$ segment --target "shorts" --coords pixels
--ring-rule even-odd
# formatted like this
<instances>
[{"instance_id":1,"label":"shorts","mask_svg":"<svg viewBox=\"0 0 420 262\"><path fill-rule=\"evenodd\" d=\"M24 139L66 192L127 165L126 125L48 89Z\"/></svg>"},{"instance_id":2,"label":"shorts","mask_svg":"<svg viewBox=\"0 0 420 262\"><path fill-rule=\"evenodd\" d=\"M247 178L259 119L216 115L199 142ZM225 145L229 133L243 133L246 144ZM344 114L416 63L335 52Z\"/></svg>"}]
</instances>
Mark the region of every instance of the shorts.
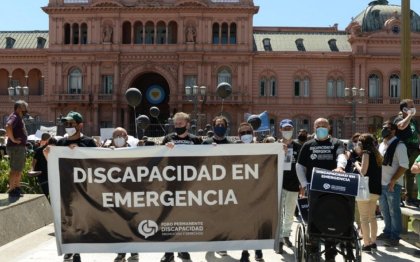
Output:
<instances>
[{"instance_id":1,"label":"shorts","mask_svg":"<svg viewBox=\"0 0 420 262\"><path fill-rule=\"evenodd\" d=\"M10 146L6 149L9 157L10 165L10 169L13 171L22 172L24 168L26 159L26 147L24 146Z\"/></svg>"}]
</instances>

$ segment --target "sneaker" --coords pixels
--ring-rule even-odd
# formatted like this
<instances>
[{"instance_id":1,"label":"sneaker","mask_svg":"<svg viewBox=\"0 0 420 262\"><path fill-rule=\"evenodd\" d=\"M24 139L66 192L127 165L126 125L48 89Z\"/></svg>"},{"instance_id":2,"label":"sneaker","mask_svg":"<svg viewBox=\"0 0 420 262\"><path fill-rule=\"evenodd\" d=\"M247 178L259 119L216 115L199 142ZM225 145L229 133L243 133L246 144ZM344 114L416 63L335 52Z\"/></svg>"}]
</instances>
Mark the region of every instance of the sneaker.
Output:
<instances>
[{"instance_id":1,"label":"sneaker","mask_svg":"<svg viewBox=\"0 0 420 262\"><path fill-rule=\"evenodd\" d=\"M179 258L186 260L190 260L191 258L189 253L187 252L179 252L178 255Z\"/></svg>"},{"instance_id":2,"label":"sneaker","mask_svg":"<svg viewBox=\"0 0 420 262\"><path fill-rule=\"evenodd\" d=\"M115 259L114 258L114 262L123 262L127 261L125 259L125 253L119 253Z\"/></svg>"},{"instance_id":3,"label":"sneaker","mask_svg":"<svg viewBox=\"0 0 420 262\"><path fill-rule=\"evenodd\" d=\"M364 252L371 253L372 252L372 248L371 245L366 245L368 246L362 246L362 251Z\"/></svg>"},{"instance_id":4,"label":"sneaker","mask_svg":"<svg viewBox=\"0 0 420 262\"><path fill-rule=\"evenodd\" d=\"M412 199L408 199L404 201L405 206L414 207L419 207L419 206L416 200Z\"/></svg>"},{"instance_id":5,"label":"sneaker","mask_svg":"<svg viewBox=\"0 0 420 262\"><path fill-rule=\"evenodd\" d=\"M242 262L250 262L249 256L250 256L248 252L249 251L243 250L245 251L242 251L241 257L239 261Z\"/></svg>"},{"instance_id":6,"label":"sneaker","mask_svg":"<svg viewBox=\"0 0 420 262\"><path fill-rule=\"evenodd\" d=\"M16 187L15 189L17 197L23 197L24 193L23 195L23 192L20 187Z\"/></svg>"},{"instance_id":7,"label":"sneaker","mask_svg":"<svg viewBox=\"0 0 420 262\"><path fill-rule=\"evenodd\" d=\"M65 262L69 262L73 261L73 254L65 254L63 258L63 261Z\"/></svg>"},{"instance_id":8,"label":"sneaker","mask_svg":"<svg viewBox=\"0 0 420 262\"><path fill-rule=\"evenodd\" d=\"M283 240L284 244L288 247L290 248L293 247L292 243L289 239L289 237L284 237Z\"/></svg>"},{"instance_id":9,"label":"sneaker","mask_svg":"<svg viewBox=\"0 0 420 262\"><path fill-rule=\"evenodd\" d=\"M283 252L283 247L284 243L282 242L279 243L279 247L278 251L275 252L278 254L283 254L284 250Z\"/></svg>"},{"instance_id":10,"label":"sneaker","mask_svg":"<svg viewBox=\"0 0 420 262\"><path fill-rule=\"evenodd\" d=\"M78 253L74 254L73 258L73 262L81 262L81 259L80 254L76 254Z\"/></svg>"},{"instance_id":11,"label":"sneaker","mask_svg":"<svg viewBox=\"0 0 420 262\"><path fill-rule=\"evenodd\" d=\"M127 262L138 262L139 260L139 255L136 253L131 253L131 255L127 260Z\"/></svg>"},{"instance_id":12,"label":"sneaker","mask_svg":"<svg viewBox=\"0 0 420 262\"><path fill-rule=\"evenodd\" d=\"M160 262L174 262L174 253L165 253L163 257L161 258Z\"/></svg>"},{"instance_id":13,"label":"sneaker","mask_svg":"<svg viewBox=\"0 0 420 262\"><path fill-rule=\"evenodd\" d=\"M255 260L258 261L263 261L263 255L262 250L255 250Z\"/></svg>"},{"instance_id":14,"label":"sneaker","mask_svg":"<svg viewBox=\"0 0 420 262\"><path fill-rule=\"evenodd\" d=\"M385 240L389 239L389 237L387 234L383 233L380 233L382 234L378 235L376 239L379 240Z\"/></svg>"},{"instance_id":15,"label":"sneaker","mask_svg":"<svg viewBox=\"0 0 420 262\"><path fill-rule=\"evenodd\" d=\"M375 249L376 251L377 247L377 245L378 244L374 243L370 245L371 247L371 249Z\"/></svg>"},{"instance_id":16,"label":"sneaker","mask_svg":"<svg viewBox=\"0 0 420 262\"><path fill-rule=\"evenodd\" d=\"M217 251L216 253L221 256L224 257L222 256L227 256L227 251Z\"/></svg>"},{"instance_id":17,"label":"sneaker","mask_svg":"<svg viewBox=\"0 0 420 262\"><path fill-rule=\"evenodd\" d=\"M395 247L399 245L399 239L387 239L385 240L384 241L384 245L390 247Z\"/></svg>"}]
</instances>

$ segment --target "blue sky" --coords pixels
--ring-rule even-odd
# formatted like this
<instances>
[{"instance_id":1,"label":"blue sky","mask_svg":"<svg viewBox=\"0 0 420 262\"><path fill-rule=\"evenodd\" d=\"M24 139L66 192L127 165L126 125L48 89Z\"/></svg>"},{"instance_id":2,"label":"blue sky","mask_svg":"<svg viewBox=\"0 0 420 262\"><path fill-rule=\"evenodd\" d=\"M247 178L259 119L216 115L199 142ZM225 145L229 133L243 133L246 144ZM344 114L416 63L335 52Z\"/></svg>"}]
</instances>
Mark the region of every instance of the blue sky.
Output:
<instances>
[{"instance_id":1,"label":"blue sky","mask_svg":"<svg viewBox=\"0 0 420 262\"><path fill-rule=\"evenodd\" d=\"M339 29L344 29L350 23L351 19L362 11L368 4L371 0L320 0L316 1L312 0L254 0L254 3L260 7L260 11L254 18L254 26L330 26L336 23L339 23ZM11 1L3 1L0 11L0 31L29 30L48 30L48 16L39 8L48 4L49 0L15 0ZM416 13L420 13L420 0L411 0L411 7ZM388 0L390 4L401 4L401 0Z\"/></svg>"}]
</instances>

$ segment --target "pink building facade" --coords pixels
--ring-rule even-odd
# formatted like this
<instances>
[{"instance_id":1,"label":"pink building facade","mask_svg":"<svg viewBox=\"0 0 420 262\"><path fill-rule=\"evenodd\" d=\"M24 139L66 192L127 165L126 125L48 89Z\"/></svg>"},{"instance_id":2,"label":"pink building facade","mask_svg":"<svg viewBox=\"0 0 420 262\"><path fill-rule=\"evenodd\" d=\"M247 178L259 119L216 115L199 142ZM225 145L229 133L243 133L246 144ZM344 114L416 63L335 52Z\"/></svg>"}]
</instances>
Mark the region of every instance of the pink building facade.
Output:
<instances>
[{"instance_id":1,"label":"pink building facade","mask_svg":"<svg viewBox=\"0 0 420 262\"><path fill-rule=\"evenodd\" d=\"M6 118L13 109L13 102L9 95L9 87L28 86L30 111L36 125L54 125L58 117L72 110L82 113L85 119L84 133L96 136L101 128L122 126L134 133L134 114L125 97L126 90L131 87L138 88L144 96L135 113L149 115L153 123L158 123L148 113L151 106L160 108L160 122L164 123L176 111L191 113L196 122L197 129L202 128L215 116L222 112L230 121L232 135L246 113L257 114L267 111L272 131L277 132L279 121L284 118L294 119L297 129L305 128L311 131L313 122L317 117L326 117L331 121L334 136L347 139L353 132L375 132L384 121L398 114L400 97L401 8L382 1L375 1L362 9L344 31L337 30L337 26L321 28L305 27L253 27L253 17L260 9L249 0L50 0L48 6L42 8L49 16L49 31L0 32L0 127L4 126ZM413 11L412 22L412 95L416 104L420 104L420 17ZM220 82L228 82L232 87L232 95L222 101L215 91ZM205 86L205 95L187 96L185 86ZM365 97L345 98L345 87L365 90Z\"/></svg>"}]
</instances>

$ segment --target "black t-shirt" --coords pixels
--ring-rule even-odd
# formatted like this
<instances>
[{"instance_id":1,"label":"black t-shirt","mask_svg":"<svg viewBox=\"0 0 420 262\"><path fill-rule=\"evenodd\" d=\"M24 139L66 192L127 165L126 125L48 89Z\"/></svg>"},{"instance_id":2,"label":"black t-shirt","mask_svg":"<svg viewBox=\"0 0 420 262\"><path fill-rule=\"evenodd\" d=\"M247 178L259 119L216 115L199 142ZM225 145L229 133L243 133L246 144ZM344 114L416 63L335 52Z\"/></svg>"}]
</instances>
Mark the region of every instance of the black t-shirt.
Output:
<instances>
[{"instance_id":1,"label":"black t-shirt","mask_svg":"<svg viewBox=\"0 0 420 262\"><path fill-rule=\"evenodd\" d=\"M335 138L330 138L323 141L319 141L315 139L312 139L308 141L303 145L298 157L298 163L306 167L306 177L308 182L312 181L311 180L312 171L313 167L324 168L322 169L332 170L337 167L337 156L340 154L344 154L344 146L343 142Z\"/></svg>"},{"instance_id":2,"label":"black t-shirt","mask_svg":"<svg viewBox=\"0 0 420 262\"><path fill-rule=\"evenodd\" d=\"M418 148L419 143L419 139L418 136L419 132L417 126L417 122L413 119L411 119L409 125L404 129L403 130L397 129L396 134L396 136L402 140L407 147ZM404 119L402 116L398 116L394 119L393 123L397 125L398 123Z\"/></svg>"},{"instance_id":3,"label":"black t-shirt","mask_svg":"<svg viewBox=\"0 0 420 262\"><path fill-rule=\"evenodd\" d=\"M300 143L293 141L288 146L288 148L292 148L293 150L293 154L291 170L285 170L283 173L283 189L294 192L298 192L299 190L299 185L300 185L296 172L296 162L298 158L298 156L302 146Z\"/></svg>"},{"instance_id":4,"label":"black t-shirt","mask_svg":"<svg viewBox=\"0 0 420 262\"><path fill-rule=\"evenodd\" d=\"M70 140L66 137L63 138L58 141L57 142L57 146L68 146L72 144L75 144L80 147L97 147L97 146L94 139L90 137L84 136L82 136L78 139L74 140Z\"/></svg>"},{"instance_id":5,"label":"black t-shirt","mask_svg":"<svg viewBox=\"0 0 420 262\"><path fill-rule=\"evenodd\" d=\"M176 133L172 133L164 137L162 144L163 145L164 145L169 142L172 142L177 145L185 145L202 144L202 139L192 134L187 134L187 136L183 138L179 137Z\"/></svg>"},{"instance_id":6,"label":"black t-shirt","mask_svg":"<svg viewBox=\"0 0 420 262\"><path fill-rule=\"evenodd\" d=\"M369 187L370 193L381 195L382 187L381 183L382 173L382 165L377 164L375 155L373 152L369 152L369 164L368 169L366 174L369 178Z\"/></svg>"},{"instance_id":7,"label":"black t-shirt","mask_svg":"<svg viewBox=\"0 0 420 262\"><path fill-rule=\"evenodd\" d=\"M35 152L33 157L36 161L36 163L34 169L36 171L41 171L43 175L46 174L48 174L48 166L47 161L43 153L43 151L47 145L45 145L43 146L38 148L33 152Z\"/></svg>"},{"instance_id":8,"label":"black t-shirt","mask_svg":"<svg viewBox=\"0 0 420 262\"><path fill-rule=\"evenodd\" d=\"M210 138L209 138L204 141L203 140L203 144L214 144L212 143L221 144L231 144L232 142L226 138L226 137L221 140L218 140L213 137L212 137Z\"/></svg>"}]
</instances>

